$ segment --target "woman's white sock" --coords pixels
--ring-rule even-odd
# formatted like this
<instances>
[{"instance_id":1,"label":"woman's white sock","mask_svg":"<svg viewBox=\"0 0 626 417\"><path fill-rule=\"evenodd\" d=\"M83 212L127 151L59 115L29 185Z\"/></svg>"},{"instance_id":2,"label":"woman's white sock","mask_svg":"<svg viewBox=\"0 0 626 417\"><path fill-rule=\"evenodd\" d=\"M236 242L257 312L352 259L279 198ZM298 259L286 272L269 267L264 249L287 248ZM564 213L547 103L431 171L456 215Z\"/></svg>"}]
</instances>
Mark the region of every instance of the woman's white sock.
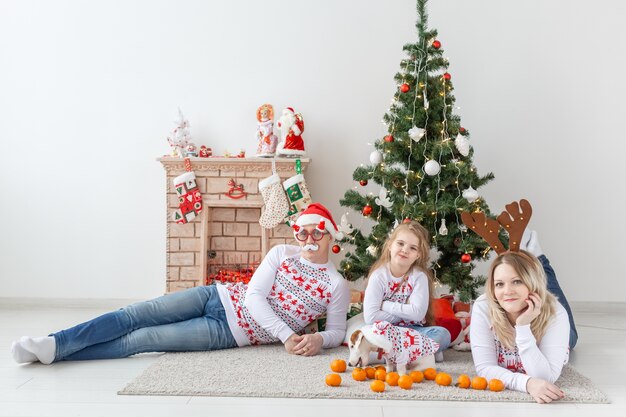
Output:
<instances>
[{"instance_id":1,"label":"woman's white sock","mask_svg":"<svg viewBox=\"0 0 626 417\"><path fill-rule=\"evenodd\" d=\"M42 337L22 337L20 340L20 345L25 349L35 355L40 362L44 364L50 364L54 361L56 352L56 343L54 337L50 336L46 336Z\"/></svg>"},{"instance_id":2,"label":"woman's white sock","mask_svg":"<svg viewBox=\"0 0 626 417\"><path fill-rule=\"evenodd\" d=\"M39 360L37 358L33 353L28 351L21 345L19 341L14 341L11 346L11 353L14 360L18 363L31 363Z\"/></svg>"}]
</instances>

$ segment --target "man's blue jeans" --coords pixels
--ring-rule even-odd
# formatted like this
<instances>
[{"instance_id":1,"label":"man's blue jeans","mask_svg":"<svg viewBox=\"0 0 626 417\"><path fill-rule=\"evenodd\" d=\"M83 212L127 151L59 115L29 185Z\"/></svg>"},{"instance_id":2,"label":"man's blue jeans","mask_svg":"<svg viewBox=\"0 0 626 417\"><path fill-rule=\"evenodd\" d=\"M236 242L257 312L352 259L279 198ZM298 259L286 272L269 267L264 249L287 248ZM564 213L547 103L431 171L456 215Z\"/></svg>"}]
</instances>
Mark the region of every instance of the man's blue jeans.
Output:
<instances>
[{"instance_id":1,"label":"man's blue jeans","mask_svg":"<svg viewBox=\"0 0 626 417\"><path fill-rule=\"evenodd\" d=\"M570 350L574 348L578 340L578 336L574 321L572 312L568 302L559 284L554 271L545 255L538 256L538 258L542 265L546 274L547 282L547 288L551 293L557 297L559 302L566 310L569 318L570 326L570 333L569 344Z\"/></svg>"},{"instance_id":2,"label":"man's blue jeans","mask_svg":"<svg viewBox=\"0 0 626 417\"><path fill-rule=\"evenodd\" d=\"M212 286L198 287L143 302L136 303L117 311L106 314L66 330L53 334L56 342L56 352L55 361L64 360L81 360L123 358L134 354L147 352L204 351L238 347L228 326L223 305L220 300L216 286Z\"/></svg>"}]
</instances>

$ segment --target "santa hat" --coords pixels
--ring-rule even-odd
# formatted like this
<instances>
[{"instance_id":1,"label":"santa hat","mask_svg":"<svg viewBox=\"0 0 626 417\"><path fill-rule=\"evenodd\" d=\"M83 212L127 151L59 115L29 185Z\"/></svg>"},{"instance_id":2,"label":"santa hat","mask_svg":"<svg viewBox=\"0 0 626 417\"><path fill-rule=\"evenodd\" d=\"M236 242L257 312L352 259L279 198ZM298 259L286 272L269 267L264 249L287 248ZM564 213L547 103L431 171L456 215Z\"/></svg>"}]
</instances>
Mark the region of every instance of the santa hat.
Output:
<instances>
[{"instance_id":1,"label":"santa hat","mask_svg":"<svg viewBox=\"0 0 626 417\"><path fill-rule=\"evenodd\" d=\"M335 222L333 219L331 214L328 209L319 203L311 203L300 215L296 221L296 226L301 227L307 225L315 224L319 230L325 231L329 233L333 239L341 240L343 238L343 234L339 231Z\"/></svg>"},{"instance_id":2,"label":"santa hat","mask_svg":"<svg viewBox=\"0 0 626 417\"><path fill-rule=\"evenodd\" d=\"M392 350L392 343L386 336L388 331L390 331L393 326L388 322L384 321L376 321L371 325L362 326L361 330L365 338L371 343L376 346L380 348L384 351L388 353Z\"/></svg>"},{"instance_id":3,"label":"santa hat","mask_svg":"<svg viewBox=\"0 0 626 417\"><path fill-rule=\"evenodd\" d=\"M293 114L295 114L295 113L294 109L290 107L286 107L283 111L284 112L286 110Z\"/></svg>"}]
</instances>

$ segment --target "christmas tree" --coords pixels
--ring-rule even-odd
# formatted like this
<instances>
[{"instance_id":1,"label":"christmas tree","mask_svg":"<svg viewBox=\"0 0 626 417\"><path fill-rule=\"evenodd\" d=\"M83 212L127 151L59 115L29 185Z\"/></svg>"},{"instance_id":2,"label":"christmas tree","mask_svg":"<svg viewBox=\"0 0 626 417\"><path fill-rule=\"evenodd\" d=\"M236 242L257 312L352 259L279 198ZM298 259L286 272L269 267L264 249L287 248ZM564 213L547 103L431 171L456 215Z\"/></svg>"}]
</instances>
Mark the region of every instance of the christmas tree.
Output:
<instances>
[{"instance_id":1,"label":"christmas tree","mask_svg":"<svg viewBox=\"0 0 626 417\"><path fill-rule=\"evenodd\" d=\"M379 255L384 242L395 225L407 219L417 220L428 229L432 237L432 246L438 250L439 256L432 266L436 282L447 285L451 291L464 301L476 298L478 288L484 284L484 276L473 277L474 260L487 257L490 247L476 234L467 230L460 218L460 211L483 211L490 217L488 206L476 190L495 177L490 173L480 177L472 162L473 150L469 143L469 130L462 127L460 117L453 113L454 103L452 77L447 71L449 62L443 56L442 44L437 38L437 31L427 28L426 0L417 0L417 42L403 46L408 58L401 60L400 70L395 76L398 87L389 110L383 118L389 133L375 142L375 149L370 156L371 165L362 165L353 172L353 179L359 184L346 192L340 204L372 219L374 223L371 232L367 235L357 228L352 229L345 241L354 245L354 250L347 252L341 263L342 274L351 281L367 275L372 264ZM369 184L378 183L374 195L363 188Z\"/></svg>"}]
</instances>

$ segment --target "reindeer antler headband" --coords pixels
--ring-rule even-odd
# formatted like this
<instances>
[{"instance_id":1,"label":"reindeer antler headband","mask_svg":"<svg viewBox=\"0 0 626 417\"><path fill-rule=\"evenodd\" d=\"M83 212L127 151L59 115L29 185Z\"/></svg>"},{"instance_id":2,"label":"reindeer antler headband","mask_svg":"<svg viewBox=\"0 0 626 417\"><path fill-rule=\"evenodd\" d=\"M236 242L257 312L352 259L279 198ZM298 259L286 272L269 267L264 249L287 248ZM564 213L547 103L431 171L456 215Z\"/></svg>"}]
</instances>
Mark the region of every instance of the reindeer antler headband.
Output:
<instances>
[{"instance_id":1,"label":"reindeer antler headband","mask_svg":"<svg viewBox=\"0 0 626 417\"><path fill-rule=\"evenodd\" d=\"M484 239L498 255L507 251L498 236L500 227L501 226L509 233L509 251L518 252L523 233L532 215L532 208L529 202L522 198L519 203L515 201L505 206L506 210L497 217L497 221L486 217L484 212L477 212L473 213L465 212L461 213L463 223Z\"/></svg>"}]
</instances>

